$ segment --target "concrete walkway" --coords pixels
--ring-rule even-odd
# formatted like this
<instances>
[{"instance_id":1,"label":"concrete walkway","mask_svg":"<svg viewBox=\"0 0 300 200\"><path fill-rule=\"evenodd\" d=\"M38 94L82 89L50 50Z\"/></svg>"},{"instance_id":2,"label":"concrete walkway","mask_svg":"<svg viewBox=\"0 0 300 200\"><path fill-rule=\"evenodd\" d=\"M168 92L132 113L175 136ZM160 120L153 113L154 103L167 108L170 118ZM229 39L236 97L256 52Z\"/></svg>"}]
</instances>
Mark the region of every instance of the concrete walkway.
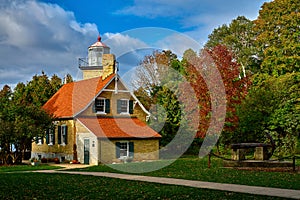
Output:
<instances>
[{"instance_id":1,"label":"concrete walkway","mask_svg":"<svg viewBox=\"0 0 300 200\"><path fill-rule=\"evenodd\" d=\"M92 165L76 164L58 164L50 163L47 165L52 166L62 167L60 169L56 169L56 171L59 170L59 171L64 170L73 169L84 168L91 167Z\"/></svg>"},{"instance_id":2,"label":"concrete walkway","mask_svg":"<svg viewBox=\"0 0 300 200\"><path fill-rule=\"evenodd\" d=\"M296 199L300 199L300 190L283 189L277 188L263 187L232 184L209 182L189 180L171 178L155 177L135 175L121 174L116 173L98 172L88 172L70 171L58 170L60 171L54 170L45 170L41 171L34 171L41 173L59 173L70 174L87 175L103 177L115 178L128 180L141 181L155 183L174 185L186 186L198 188L211 189L218 190L235 192L252 194L259 195L263 195L277 197L289 198Z\"/></svg>"}]
</instances>

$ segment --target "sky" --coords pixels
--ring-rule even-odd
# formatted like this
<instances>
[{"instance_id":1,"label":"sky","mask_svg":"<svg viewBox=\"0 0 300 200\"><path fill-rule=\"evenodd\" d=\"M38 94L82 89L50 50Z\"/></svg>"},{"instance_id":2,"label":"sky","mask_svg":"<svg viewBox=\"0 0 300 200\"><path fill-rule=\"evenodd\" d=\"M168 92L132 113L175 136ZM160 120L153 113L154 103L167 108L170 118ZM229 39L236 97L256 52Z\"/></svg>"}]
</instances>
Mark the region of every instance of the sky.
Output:
<instances>
[{"instance_id":1,"label":"sky","mask_svg":"<svg viewBox=\"0 0 300 200\"><path fill-rule=\"evenodd\" d=\"M55 74L62 77L69 73L76 80L81 80L81 73L78 67L78 58L87 57L87 48L96 41L100 33L102 41L109 46L119 62L120 74L124 74L137 66L145 54L149 54L155 50L170 49L180 57L186 49L191 48L197 51L204 45L210 33L216 28L224 24L228 24L238 16L244 16L252 20L256 19L263 3L271 0L0 0L0 88L7 84L13 87L18 83L30 81L33 75L39 74L43 71L49 76Z\"/></svg>"}]
</instances>

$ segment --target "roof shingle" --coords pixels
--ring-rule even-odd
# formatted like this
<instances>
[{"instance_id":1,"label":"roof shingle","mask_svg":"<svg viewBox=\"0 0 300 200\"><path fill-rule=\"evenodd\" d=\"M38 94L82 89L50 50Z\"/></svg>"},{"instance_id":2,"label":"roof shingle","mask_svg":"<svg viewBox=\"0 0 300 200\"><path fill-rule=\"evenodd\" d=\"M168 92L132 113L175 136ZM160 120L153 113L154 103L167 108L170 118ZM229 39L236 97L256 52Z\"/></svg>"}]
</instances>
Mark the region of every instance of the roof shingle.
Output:
<instances>
[{"instance_id":1,"label":"roof shingle","mask_svg":"<svg viewBox=\"0 0 300 200\"><path fill-rule=\"evenodd\" d=\"M82 117L83 118L78 118L79 121L99 138L136 138L134 139L141 138L157 138L157 139L161 137L162 136L149 127L143 122L137 118L104 118L90 117L86 118Z\"/></svg>"},{"instance_id":2,"label":"roof shingle","mask_svg":"<svg viewBox=\"0 0 300 200\"><path fill-rule=\"evenodd\" d=\"M113 74L108 77L102 81L102 77L98 77L94 78L66 84L61 87L46 103L43 107L47 112L53 114L57 118L66 118L73 117L79 112L83 110L101 90L116 76Z\"/></svg>"}]
</instances>

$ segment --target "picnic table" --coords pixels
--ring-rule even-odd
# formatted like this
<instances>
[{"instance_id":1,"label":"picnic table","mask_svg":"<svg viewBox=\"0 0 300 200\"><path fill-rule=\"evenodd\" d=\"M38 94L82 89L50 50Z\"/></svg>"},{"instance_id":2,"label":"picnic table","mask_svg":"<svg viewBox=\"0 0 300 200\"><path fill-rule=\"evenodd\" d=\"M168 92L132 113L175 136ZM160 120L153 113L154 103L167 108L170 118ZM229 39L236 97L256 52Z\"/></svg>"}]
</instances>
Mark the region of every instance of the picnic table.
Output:
<instances>
[{"instance_id":1,"label":"picnic table","mask_svg":"<svg viewBox=\"0 0 300 200\"><path fill-rule=\"evenodd\" d=\"M234 143L236 144L231 144L232 154L231 159L234 160L245 160L245 150L248 149L255 148L254 157L255 160L267 160L271 157L270 156L268 152L268 148L272 148L273 147L271 144L259 143Z\"/></svg>"}]
</instances>

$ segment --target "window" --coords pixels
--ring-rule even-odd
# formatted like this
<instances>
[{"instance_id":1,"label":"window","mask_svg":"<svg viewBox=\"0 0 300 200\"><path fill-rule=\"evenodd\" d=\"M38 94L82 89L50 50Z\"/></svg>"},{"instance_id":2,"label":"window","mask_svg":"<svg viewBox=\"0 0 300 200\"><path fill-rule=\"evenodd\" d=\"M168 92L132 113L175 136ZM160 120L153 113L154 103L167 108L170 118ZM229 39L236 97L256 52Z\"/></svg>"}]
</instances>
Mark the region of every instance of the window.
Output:
<instances>
[{"instance_id":1,"label":"window","mask_svg":"<svg viewBox=\"0 0 300 200\"><path fill-rule=\"evenodd\" d=\"M128 142L123 142L121 143L120 144L120 157L128 157L129 154L128 153L129 148L128 147Z\"/></svg>"},{"instance_id":2,"label":"window","mask_svg":"<svg viewBox=\"0 0 300 200\"><path fill-rule=\"evenodd\" d=\"M53 128L49 128L46 133L46 143L49 145L54 145L55 143L55 129Z\"/></svg>"},{"instance_id":3,"label":"window","mask_svg":"<svg viewBox=\"0 0 300 200\"><path fill-rule=\"evenodd\" d=\"M97 99L96 98L95 103L96 112L101 112L105 113L105 99Z\"/></svg>"},{"instance_id":4,"label":"window","mask_svg":"<svg viewBox=\"0 0 300 200\"><path fill-rule=\"evenodd\" d=\"M120 109L121 113L128 113L128 100L120 100Z\"/></svg>"},{"instance_id":5,"label":"window","mask_svg":"<svg viewBox=\"0 0 300 200\"><path fill-rule=\"evenodd\" d=\"M95 112L100 113L110 113L110 100L108 99L102 98L99 98L95 99Z\"/></svg>"},{"instance_id":6,"label":"window","mask_svg":"<svg viewBox=\"0 0 300 200\"><path fill-rule=\"evenodd\" d=\"M68 129L67 125L60 125L62 126L58 126L58 144L65 145L67 144L68 140L67 138L68 134Z\"/></svg>"},{"instance_id":7,"label":"window","mask_svg":"<svg viewBox=\"0 0 300 200\"><path fill-rule=\"evenodd\" d=\"M42 145L43 143L43 138L41 137L35 137L35 141L37 145Z\"/></svg>"},{"instance_id":8,"label":"window","mask_svg":"<svg viewBox=\"0 0 300 200\"><path fill-rule=\"evenodd\" d=\"M117 113L120 114L133 114L133 102L132 100L124 99L121 99L117 100Z\"/></svg>"},{"instance_id":9,"label":"window","mask_svg":"<svg viewBox=\"0 0 300 200\"><path fill-rule=\"evenodd\" d=\"M118 158L133 157L134 149L134 143L132 142L116 142L116 157Z\"/></svg>"}]
</instances>

